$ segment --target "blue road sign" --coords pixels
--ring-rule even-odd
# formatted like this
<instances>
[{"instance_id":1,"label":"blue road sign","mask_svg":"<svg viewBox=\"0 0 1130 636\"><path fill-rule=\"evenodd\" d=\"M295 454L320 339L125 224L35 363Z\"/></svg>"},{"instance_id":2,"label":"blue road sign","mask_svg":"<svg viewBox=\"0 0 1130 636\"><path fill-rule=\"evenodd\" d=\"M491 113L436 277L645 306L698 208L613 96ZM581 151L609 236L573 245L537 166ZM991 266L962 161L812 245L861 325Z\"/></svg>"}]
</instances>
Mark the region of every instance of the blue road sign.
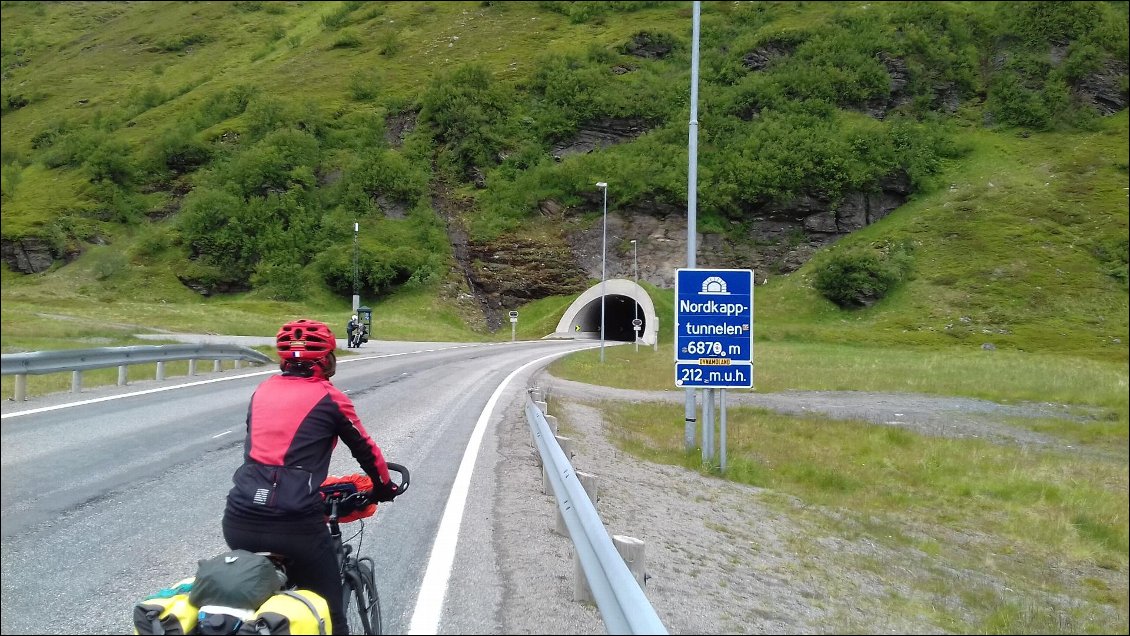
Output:
<instances>
[{"instance_id":1,"label":"blue road sign","mask_svg":"<svg viewBox=\"0 0 1130 636\"><path fill-rule=\"evenodd\" d=\"M753 377L753 270L708 269L678 269L676 278L675 341L676 385L680 387L725 388L751 388Z\"/></svg>"}]
</instances>

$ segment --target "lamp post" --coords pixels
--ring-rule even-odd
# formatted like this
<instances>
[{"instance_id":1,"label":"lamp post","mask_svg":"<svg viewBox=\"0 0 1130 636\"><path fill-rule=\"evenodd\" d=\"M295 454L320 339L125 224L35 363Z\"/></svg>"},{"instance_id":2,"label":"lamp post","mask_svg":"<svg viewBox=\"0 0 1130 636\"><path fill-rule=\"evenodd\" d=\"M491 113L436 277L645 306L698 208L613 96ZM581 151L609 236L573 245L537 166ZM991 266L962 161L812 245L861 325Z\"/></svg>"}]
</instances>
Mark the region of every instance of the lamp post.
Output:
<instances>
[{"instance_id":1,"label":"lamp post","mask_svg":"<svg viewBox=\"0 0 1130 636\"><path fill-rule=\"evenodd\" d=\"M638 352L638 348L640 333L640 326L638 322L639 307L638 298L635 298L635 314L633 324L633 328L635 336L635 351ZM633 247L634 274L636 286L638 288L639 275L638 274L638 247L636 239L632 239L631 243ZM633 295L635 295L637 290L633 290Z\"/></svg>"},{"instance_id":2,"label":"lamp post","mask_svg":"<svg viewBox=\"0 0 1130 636\"><path fill-rule=\"evenodd\" d=\"M355 221L354 226L353 265L353 290L352 307L354 315L360 306L359 299L358 276L359 278L358 259L358 239L359 223Z\"/></svg>"},{"instance_id":3,"label":"lamp post","mask_svg":"<svg viewBox=\"0 0 1130 636\"><path fill-rule=\"evenodd\" d=\"M603 219L602 242L602 265L601 288L601 312L600 335L601 339L600 358L600 362L603 363L605 359L605 307L606 253L607 217L607 182L597 182L596 186L602 189L603 193Z\"/></svg>"}]
</instances>

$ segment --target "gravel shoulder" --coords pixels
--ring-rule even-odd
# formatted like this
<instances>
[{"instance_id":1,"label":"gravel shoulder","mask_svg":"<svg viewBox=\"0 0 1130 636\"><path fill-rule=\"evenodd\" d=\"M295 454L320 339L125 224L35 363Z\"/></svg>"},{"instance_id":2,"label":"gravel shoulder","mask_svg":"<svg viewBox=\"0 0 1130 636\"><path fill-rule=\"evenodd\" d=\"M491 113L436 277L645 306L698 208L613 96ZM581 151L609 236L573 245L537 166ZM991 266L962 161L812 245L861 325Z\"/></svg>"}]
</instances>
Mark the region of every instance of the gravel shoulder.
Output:
<instances>
[{"instance_id":1,"label":"gravel shoulder","mask_svg":"<svg viewBox=\"0 0 1130 636\"><path fill-rule=\"evenodd\" d=\"M927 553L913 546L879 544L854 516L814 506L778 493L706 476L678 467L651 463L623 453L605 436L605 421L594 403L603 400L684 402L684 391L633 391L586 385L561 379L541 371L529 383L544 390L562 423L567 423L576 448L574 468L598 476L598 511L610 534L634 536L646 542L646 595L671 634L741 633L750 634L875 633L921 634L948 633L934 608L961 613L963 589L946 588L923 592L923 581L941 578L1006 597L1011 593L997 566L971 568L954 564L1007 561L986 536L947 536L945 550L959 549L958 557ZM502 596L500 623L507 633L605 633L598 611L572 602L572 544L554 532L555 501L541 492L541 478L525 414L513 409L499 428L495 477L511 485L496 496L496 547L502 572L526 572L533 561L541 566L523 580L509 582ZM911 428L926 434L987 440L1026 447L1071 449L1061 440L1003 423L1002 418L1078 417L1061 406L1049 404L1005 405L964 398L853 392L796 392L769 394L728 392L728 404L759 407L787 413L823 415ZM1098 571L1053 574L1075 580L1095 576L1115 590L1126 590L1126 571ZM1048 592L1048 607L1070 607L1077 600ZM517 515L530 521L524 524L506 524ZM921 528L923 537L947 531ZM555 616L560 607L568 617Z\"/></svg>"}]
</instances>

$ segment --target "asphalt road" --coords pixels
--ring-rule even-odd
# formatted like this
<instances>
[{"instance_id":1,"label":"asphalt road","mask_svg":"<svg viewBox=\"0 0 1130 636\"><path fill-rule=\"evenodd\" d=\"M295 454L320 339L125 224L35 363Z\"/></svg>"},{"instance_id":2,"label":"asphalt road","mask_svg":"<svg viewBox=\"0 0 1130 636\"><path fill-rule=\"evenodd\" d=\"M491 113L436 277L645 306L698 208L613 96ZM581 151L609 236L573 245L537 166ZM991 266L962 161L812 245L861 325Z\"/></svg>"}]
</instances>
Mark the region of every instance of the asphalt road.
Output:
<instances>
[{"instance_id":1,"label":"asphalt road","mask_svg":"<svg viewBox=\"0 0 1130 636\"><path fill-rule=\"evenodd\" d=\"M2 410L2 545L0 631L6 634L75 633L132 633L131 610L138 599L194 573L196 561L225 550L219 525L231 474L241 461L246 404L255 386L276 370L257 367L180 379L87 390L80 395L58 394L18 404L5 400ZM443 537L440 526L462 467L479 465L477 438L519 404L530 376L556 356L594 344L564 340L492 344L422 343L371 343L340 360L335 384L353 398L360 417L389 460L406 465L412 472L412 488L402 499L383 506L366 525L361 552L376 559L386 634L442 628L443 633L500 633L497 599L505 572L475 566L492 561L490 535L497 524L523 521L487 518L498 484L483 471L474 474L457 530L464 538ZM457 545L457 554L437 576L428 569L438 545ZM330 469L335 475L359 471L344 445L339 445ZM455 595L446 591L448 581L461 587Z\"/></svg>"}]
</instances>

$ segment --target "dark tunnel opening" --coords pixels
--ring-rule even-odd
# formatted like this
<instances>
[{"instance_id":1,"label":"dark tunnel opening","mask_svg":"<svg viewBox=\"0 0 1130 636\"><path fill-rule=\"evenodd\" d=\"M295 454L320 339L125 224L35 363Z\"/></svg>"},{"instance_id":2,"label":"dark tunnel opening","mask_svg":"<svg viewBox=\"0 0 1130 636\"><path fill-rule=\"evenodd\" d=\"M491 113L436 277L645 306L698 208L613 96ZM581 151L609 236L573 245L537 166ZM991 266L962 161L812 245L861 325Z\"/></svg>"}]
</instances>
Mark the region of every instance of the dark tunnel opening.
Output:
<instances>
[{"instance_id":1,"label":"dark tunnel opening","mask_svg":"<svg viewBox=\"0 0 1130 636\"><path fill-rule=\"evenodd\" d=\"M636 333L633 328L633 320L637 318L642 322L638 334L642 335L647 325L644 313L635 300L628 296L610 294L605 297L604 304L605 326L605 340L634 342ZM574 326L575 331L589 334L596 338L600 337L601 302L599 298L587 305L577 313Z\"/></svg>"}]
</instances>

